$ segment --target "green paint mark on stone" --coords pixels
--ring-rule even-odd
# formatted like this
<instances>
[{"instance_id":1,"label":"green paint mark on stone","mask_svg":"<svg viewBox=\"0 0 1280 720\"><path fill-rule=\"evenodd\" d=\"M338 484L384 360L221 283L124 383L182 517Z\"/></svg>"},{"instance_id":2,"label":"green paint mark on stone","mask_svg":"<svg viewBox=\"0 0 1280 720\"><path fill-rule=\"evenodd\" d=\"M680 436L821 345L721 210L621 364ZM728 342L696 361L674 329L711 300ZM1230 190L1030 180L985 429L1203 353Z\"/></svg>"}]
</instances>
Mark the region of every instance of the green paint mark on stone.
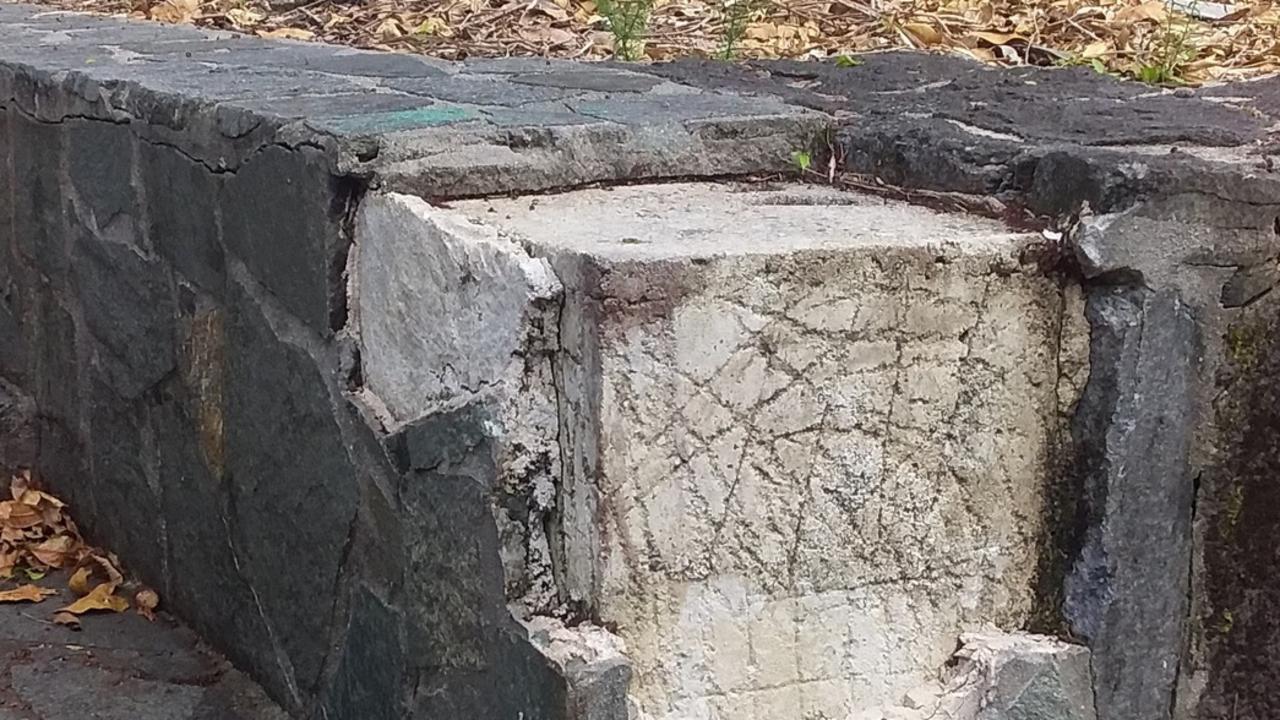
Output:
<instances>
[{"instance_id":1,"label":"green paint mark on stone","mask_svg":"<svg viewBox=\"0 0 1280 720\"><path fill-rule=\"evenodd\" d=\"M422 108L374 113L363 115L345 117L322 121L328 127L341 133L364 134L389 132L439 126L479 118L479 114L466 108L436 105Z\"/></svg>"}]
</instances>

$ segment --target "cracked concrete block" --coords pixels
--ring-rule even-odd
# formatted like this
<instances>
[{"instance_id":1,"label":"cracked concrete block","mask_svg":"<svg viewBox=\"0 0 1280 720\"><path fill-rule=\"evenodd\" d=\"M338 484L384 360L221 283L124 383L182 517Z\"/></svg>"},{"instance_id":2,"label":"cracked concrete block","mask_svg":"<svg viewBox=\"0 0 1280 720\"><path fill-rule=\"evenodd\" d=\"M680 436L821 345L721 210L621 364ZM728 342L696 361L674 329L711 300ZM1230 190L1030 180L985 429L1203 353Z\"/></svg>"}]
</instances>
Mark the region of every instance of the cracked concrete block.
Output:
<instances>
[{"instance_id":1,"label":"cracked concrete block","mask_svg":"<svg viewBox=\"0 0 1280 720\"><path fill-rule=\"evenodd\" d=\"M548 197L461 201L442 208L399 196L369 197L358 225L353 307L358 308L366 387L393 426L479 397L498 409L496 443L508 459L528 456L532 448L519 430L536 417L548 461L534 492L512 492L522 481L509 463L494 514L499 524L517 525L525 511L547 535L505 544L509 600L519 600L531 574L553 584L512 607L519 616L583 612L617 633L628 649L631 712L640 719L842 716L895 701L942 666L960 632L990 624L1020 628L1036 609L1035 584L1057 449L1078 384L1082 299L1019 257L1037 239L996 223L807 186L760 189L684 184L577 191Z\"/></svg>"}]
</instances>

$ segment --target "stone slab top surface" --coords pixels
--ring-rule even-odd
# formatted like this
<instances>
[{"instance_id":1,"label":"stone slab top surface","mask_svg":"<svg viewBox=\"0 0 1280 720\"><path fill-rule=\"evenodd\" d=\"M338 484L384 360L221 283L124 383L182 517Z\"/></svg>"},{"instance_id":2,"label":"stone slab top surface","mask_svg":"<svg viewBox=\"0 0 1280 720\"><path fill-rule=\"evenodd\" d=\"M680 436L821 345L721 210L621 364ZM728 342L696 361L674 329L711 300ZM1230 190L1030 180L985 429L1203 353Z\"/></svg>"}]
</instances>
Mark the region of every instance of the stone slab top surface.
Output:
<instances>
[{"instance_id":1,"label":"stone slab top surface","mask_svg":"<svg viewBox=\"0 0 1280 720\"><path fill-rule=\"evenodd\" d=\"M861 65L841 68L832 63L768 61L733 64L689 59L648 67L648 71L674 81L771 98L827 113L833 118L833 129L814 149L835 152L841 170L875 177L889 185L1010 198L1044 215L1064 212L1087 200L1094 210L1122 209L1145 197L1193 194L1252 204L1280 202L1280 77L1202 88L1159 88L1102 75L1088 68L997 68L953 57L901 52L864 54Z\"/></svg>"},{"instance_id":2,"label":"stone slab top surface","mask_svg":"<svg viewBox=\"0 0 1280 720\"><path fill-rule=\"evenodd\" d=\"M25 5L0 3L0 98L45 121L82 117L141 123L154 141L177 146L216 170L233 171L264 147L314 145L333 149L339 172L371 176L376 182L427 195L455 195L542 189L569 184L638 177L756 172L776 168L828 122L822 113L772 99L706 90L614 64L592 64L522 58L451 63L425 57L251 37L143 22L66 13Z\"/></svg>"},{"instance_id":3,"label":"stone slab top surface","mask_svg":"<svg viewBox=\"0 0 1280 720\"><path fill-rule=\"evenodd\" d=\"M1000 222L962 214L937 212L923 207L822 186L790 183L752 184L706 182L633 185L586 189L538 197L477 199L449 203L449 207L476 222L493 225L522 242L535 244L544 252L576 252L611 261L646 260L757 254L783 254L803 250L825 251L857 249L918 248L954 254L1011 254L1038 236L1014 232Z\"/></svg>"},{"instance_id":4,"label":"stone slab top surface","mask_svg":"<svg viewBox=\"0 0 1280 720\"><path fill-rule=\"evenodd\" d=\"M593 183L789 172L796 150L835 154L840 171L874 176L891 185L1016 199L1043 215L1089 202L1096 209L1123 208L1143 196L1192 192L1268 204L1280 199L1280 77L1203 89L1161 89L1104 76L1089 69L994 68L960 58L897 52L867 54L859 66L787 61L735 63L691 59L652 65L513 58L456 62L69 13L0 1L0 99L42 120L82 117L141 122L146 138L179 148L216 170L233 171L265 147L311 145L331 150L336 172L365 177L375 186L439 199L564 188Z\"/></svg>"}]
</instances>

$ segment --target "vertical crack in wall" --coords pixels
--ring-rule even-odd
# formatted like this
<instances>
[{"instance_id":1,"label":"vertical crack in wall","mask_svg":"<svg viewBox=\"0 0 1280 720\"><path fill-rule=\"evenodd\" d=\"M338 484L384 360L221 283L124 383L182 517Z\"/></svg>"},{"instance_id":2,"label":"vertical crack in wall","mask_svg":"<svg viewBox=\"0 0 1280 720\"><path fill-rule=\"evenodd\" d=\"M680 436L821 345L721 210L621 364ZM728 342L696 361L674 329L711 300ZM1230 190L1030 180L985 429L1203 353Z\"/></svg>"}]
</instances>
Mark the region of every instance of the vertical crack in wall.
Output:
<instances>
[{"instance_id":1,"label":"vertical crack in wall","mask_svg":"<svg viewBox=\"0 0 1280 720\"><path fill-rule=\"evenodd\" d=\"M302 708L304 703L298 688L292 663L287 655L271 620L265 611L260 597L249 576L244 572L234 541L234 530L227 514L223 514L221 518L227 540L228 550L239 579L249 591L254 601L256 610L267 634L272 648L277 667L290 693L293 708ZM228 492L228 504L234 508L234 492ZM230 512L234 515L234 509Z\"/></svg>"}]
</instances>

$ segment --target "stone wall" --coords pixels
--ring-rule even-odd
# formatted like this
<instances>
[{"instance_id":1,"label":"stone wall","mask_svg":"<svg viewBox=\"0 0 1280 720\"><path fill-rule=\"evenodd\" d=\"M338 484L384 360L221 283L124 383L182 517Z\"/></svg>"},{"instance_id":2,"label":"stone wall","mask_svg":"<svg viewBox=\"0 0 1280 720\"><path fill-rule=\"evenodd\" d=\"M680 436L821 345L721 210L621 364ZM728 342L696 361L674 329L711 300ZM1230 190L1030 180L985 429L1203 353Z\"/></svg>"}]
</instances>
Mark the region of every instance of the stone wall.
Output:
<instances>
[{"instance_id":1,"label":"stone wall","mask_svg":"<svg viewBox=\"0 0 1280 720\"><path fill-rule=\"evenodd\" d=\"M388 237L385 228L363 225L369 187L530 190L567 183L714 168L743 173L780 166L822 118L807 111L710 93L634 73L525 62L454 67L421 59L269 41L0 5L0 243L3 247L3 412L6 467L29 465L72 504L90 538L113 549L179 613L300 717L349 718L454 717L621 718L629 671L606 633L566 629L558 619L512 615L508 597L550 600L549 576L512 573L512 554L548 548L538 512L556 468L555 406L505 407L482 392L444 402L439 387L468 386L487 366L387 367L359 357L403 336L405 314L361 318L358 301L389 304L396 277L439 282L427 286L446 293L455 279L436 275L412 246L383 248L390 260L359 277L357 235ZM460 293L501 308L500 284L526 270L544 300L559 286L536 262L503 267L501 254L482 251L473 261L496 274L461 280ZM499 349L504 338L469 338L474 318L457 315L451 353ZM492 371L523 370L498 353ZM440 318L433 308L407 304L401 309ZM366 388L388 385L387 403ZM564 163L564 147L572 147L579 161ZM754 151L738 155L745 132Z\"/></svg>"},{"instance_id":2,"label":"stone wall","mask_svg":"<svg viewBox=\"0 0 1280 720\"><path fill-rule=\"evenodd\" d=\"M995 71L948 59L890 53L852 69L816 64L589 66L539 60L474 61L465 65L0 6L0 423L4 466L29 465L72 502L90 537L112 547L179 612L302 718L789 718L908 712L964 634L986 624L1056 633L1090 646L1088 655L1045 644L1009 667L1041 667L1048 656L1072 657L1070 672L1048 682L1077 689L1086 659L1095 683L1087 703L1074 690L1061 715L1129 720L1272 718L1279 705L1268 621L1275 597L1265 541L1279 528L1267 511L1277 264L1280 253L1280 183L1274 174L1278 84L1157 94L1080 71ZM787 172L792 151L809 147L833 188L698 183L609 187L612 182ZM542 197L527 193L590 183L607 186Z\"/></svg>"}]
</instances>

